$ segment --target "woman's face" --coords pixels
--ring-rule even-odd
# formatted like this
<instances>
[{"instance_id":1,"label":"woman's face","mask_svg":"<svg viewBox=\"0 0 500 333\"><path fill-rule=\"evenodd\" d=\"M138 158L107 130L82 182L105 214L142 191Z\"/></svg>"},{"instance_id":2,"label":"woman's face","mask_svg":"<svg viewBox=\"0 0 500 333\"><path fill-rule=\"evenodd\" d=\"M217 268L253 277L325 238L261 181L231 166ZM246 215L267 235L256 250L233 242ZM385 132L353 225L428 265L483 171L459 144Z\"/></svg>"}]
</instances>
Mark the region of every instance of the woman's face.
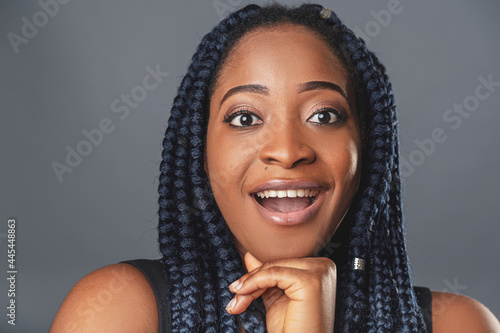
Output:
<instances>
[{"instance_id":1,"label":"woman's face","mask_svg":"<svg viewBox=\"0 0 500 333\"><path fill-rule=\"evenodd\" d=\"M236 246L241 255L249 251L262 262L285 258L297 258L311 256L331 238L345 214L358 187L360 175L360 130L353 92L346 71L326 43L310 30L298 25L287 24L272 28L259 28L243 36L234 47L221 71L211 98L206 150L206 169L216 201L233 235Z\"/></svg>"}]
</instances>

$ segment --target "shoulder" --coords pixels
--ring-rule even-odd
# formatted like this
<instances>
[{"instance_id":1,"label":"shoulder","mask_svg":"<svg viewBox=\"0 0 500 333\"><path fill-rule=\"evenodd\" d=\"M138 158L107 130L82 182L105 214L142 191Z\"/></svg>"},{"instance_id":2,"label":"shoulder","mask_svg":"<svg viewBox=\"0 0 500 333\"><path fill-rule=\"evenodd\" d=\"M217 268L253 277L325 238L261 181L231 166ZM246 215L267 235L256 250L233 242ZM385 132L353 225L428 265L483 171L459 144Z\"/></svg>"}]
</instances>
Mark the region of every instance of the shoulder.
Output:
<instances>
[{"instance_id":1,"label":"shoulder","mask_svg":"<svg viewBox=\"0 0 500 333\"><path fill-rule=\"evenodd\" d=\"M72 289L61 306L50 329L50 333L69 332L158 332L158 310L155 295L148 280L140 270L129 264L119 263L100 268L92 272L80 280Z\"/></svg>"},{"instance_id":2,"label":"shoulder","mask_svg":"<svg viewBox=\"0 0 500 333\"><path fill-rule=\"evenodd\" d=\"M500 323L488 308L476 300L462 295L452 293L432 291L432 311L433 333L460 332L495 333L500 332Z\"/></svg>"}]
</instances>

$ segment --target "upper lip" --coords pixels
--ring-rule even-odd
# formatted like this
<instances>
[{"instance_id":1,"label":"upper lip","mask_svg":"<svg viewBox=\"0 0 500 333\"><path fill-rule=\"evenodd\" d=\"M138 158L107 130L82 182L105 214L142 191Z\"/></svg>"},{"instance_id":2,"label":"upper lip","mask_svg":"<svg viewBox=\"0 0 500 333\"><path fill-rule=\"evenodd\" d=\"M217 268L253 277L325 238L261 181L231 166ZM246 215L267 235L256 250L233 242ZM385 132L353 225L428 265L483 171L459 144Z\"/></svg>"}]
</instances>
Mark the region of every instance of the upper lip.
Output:
<instances>
[{"instance_id":1,"label":"upper lip","mask_svg":"<svg viewBox=\"0 0 500 333\"><path fill-rule=\"evenodd\" d=\"M252 189L250 193L253 194L263 191L268 190L286 190L291 189L289 190L306 189L326 189L326 186L317 182L309 180L300 180L294 179L296 180L284 179L273 179L257 185Z\"/></svg>"}]
</instances>

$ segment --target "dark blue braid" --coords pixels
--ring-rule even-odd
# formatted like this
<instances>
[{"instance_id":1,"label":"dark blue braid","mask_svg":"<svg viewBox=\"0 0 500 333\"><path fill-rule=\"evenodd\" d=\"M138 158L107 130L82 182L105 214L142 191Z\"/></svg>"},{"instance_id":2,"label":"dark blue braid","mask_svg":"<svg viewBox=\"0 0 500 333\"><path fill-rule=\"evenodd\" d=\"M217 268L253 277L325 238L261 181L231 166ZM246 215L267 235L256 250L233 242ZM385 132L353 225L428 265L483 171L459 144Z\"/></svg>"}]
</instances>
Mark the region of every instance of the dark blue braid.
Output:
<instances>
[{"instance_id":1,"label":"dark blue braid","mask_svg":"<svg viewBox=\"0 0 500 333\"><path fill-rule=\"evenodd\" d=\"M408 260L404 239L401 203L401 189L396 110L392 88L384 68L375 55L367 50L363 41L358 40L340 21L333 13L330 19L338 29L343 31L344 38L352 60L356 64L358 75L363 79L368 103L365 118L368 142L363 155L364 159L363 184L360 188L361 199L354 201L351 206L357 213L352 223L350 249L350 259L363 258L368 261L368 267L364 272L368 281L368 308L364 305L367 296L361 294L357 288L361 287L365 281L357 276L364 271L350 269L350 279L339 301L346 300L342 323L345 332L356 331L379 332L421 332L424 328L423 317L417 305L410 278ZM349 305L353 306L354 311L349 311ZM359 321L364 314L367 319ZM365 325L359 326L364 321Z\"/></svg>"},{"instance_id":2,"label":"dark blue braid","mask_svg":"<svg viewBox=\"0 0 500 333\"><path fill-rule=\"evenodd\" d=\"M424 323L412 288L405 245L401 204L401 190L396 111L391 85L381 63L350 30L333 13L326 19L320 18L321 5L306 5L291 9L275 5L261 9L255 5L250 5L230 15L202 39L175 97L164 140L159 185L159 242L170 288L171 318L173 332L239 332L240 321L246 332L265 332L265 311L260 297L242 315L231 316L224 310L232 295L227 288L230 283L244 274L245 269L231 239L231 234L212 195L203 162L210 97L219 72L233 46L245 33L259 26L270 26L288 22L304 25L319 33L347 68L356 91L357 107L362 122L363 136L366 140L363 155L362 177L360 187L342 224L330 242L339 241L343 244L332 253L324 254L336 262L339 274L335 326L335 332L422 332ZM354 270L352 266L354 258L363 258L367 263L366 270Z\"/></svg>"},{"instance_id":3,"label":"dark blue braid","mask_svg":"<svg viewBox=\"0 0 500 333\"><path fill-rule=\"evenodd\" d=\"M239 332L239 326L235 316L229 315L224 308L233 296L228 289L228 285L245 273L241 260L231 240L229 231L212 196L203 167L203 163L207 116L205 106L210 101L206 94L207 85L225 47L227 32L240 23L249 15L255 13L257 7L250 7L232 15L223 21L209 34L204 37L181 84L173 105L163 144L163 148L159 189L159 242L170 286L171 318L173 332ZM253 306L240 317L247 331L265 332L265 315Z\"/></svg>"}]
</instances>

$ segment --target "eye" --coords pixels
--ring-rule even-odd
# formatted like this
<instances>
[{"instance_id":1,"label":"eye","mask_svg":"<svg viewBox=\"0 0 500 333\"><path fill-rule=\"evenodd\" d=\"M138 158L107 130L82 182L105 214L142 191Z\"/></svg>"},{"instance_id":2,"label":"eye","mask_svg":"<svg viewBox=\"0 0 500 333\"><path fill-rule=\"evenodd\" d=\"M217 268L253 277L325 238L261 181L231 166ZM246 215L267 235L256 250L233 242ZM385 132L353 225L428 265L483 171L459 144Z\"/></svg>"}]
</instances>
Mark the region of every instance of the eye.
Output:
<instances>
[{"instance_id":1,"label":"eye","mask_svg":"<svg viewBox=\"0 0 500 333\"><path fill-rule=\"evenodd\" d=\"M248 127L257 125L262 124L262 120L256 115L253 113L249 111L241 110L243 111L238 111L225 118L224 121L225 122L229 123L230 126L237 127Z\"/></svg>"},{"instance_id":2,"label":"eye","mask_svg":"<svg viewBox=\"0 0 500 333\"><path fill-rule=\"evenodd\" d=\"M316 124L335 124L340 122L344 120L344 118L342 114L338 111L334 109L328 108L324 108L315 112L312 116L307 119L308 122Z\"/></svg>"}]
</instances>

